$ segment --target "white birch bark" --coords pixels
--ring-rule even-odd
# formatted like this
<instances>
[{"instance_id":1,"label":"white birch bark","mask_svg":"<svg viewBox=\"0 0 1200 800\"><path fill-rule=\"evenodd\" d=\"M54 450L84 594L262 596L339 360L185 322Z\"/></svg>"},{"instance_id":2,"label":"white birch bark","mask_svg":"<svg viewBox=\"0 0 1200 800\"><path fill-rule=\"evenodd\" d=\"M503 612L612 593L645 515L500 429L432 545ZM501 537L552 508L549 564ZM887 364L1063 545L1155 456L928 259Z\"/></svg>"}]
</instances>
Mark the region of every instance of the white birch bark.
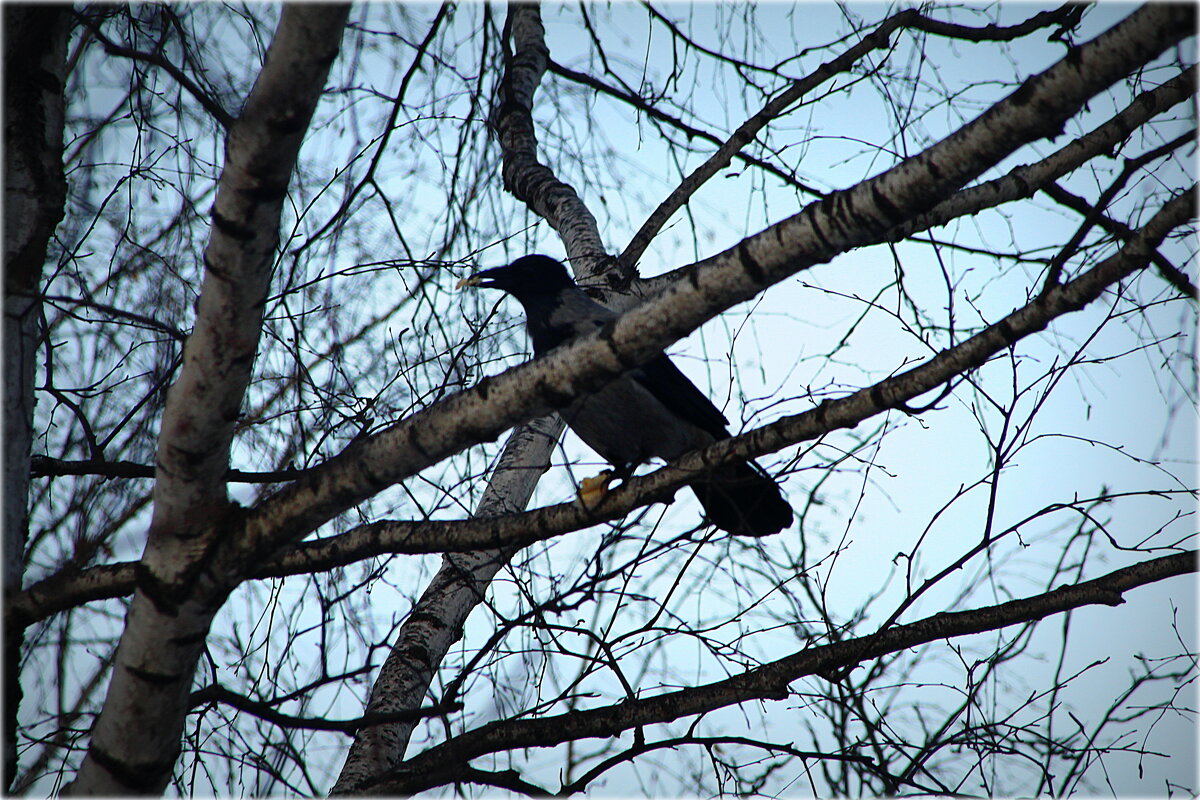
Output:
<instances>
[{"instance_id":1,"label":"white birch bark","mask_svg":"<svg viewBox=\"0 0 1200 800\"><path fill-rule=\"evenodd\" d=\"M225 533L224 524L237 512L227 499L224 481L234 424L250 375L260 335L263 307L274 261L283 201L303 136L339 48L348 6L285 5L261 73L227 139L225 163L213 211L213 223L195 328L187 343L180 377L168 395L159 438L153 516L138 574L138 586L127 617L105 703L94 726L88 752L68 793L105 795L159 793L167 786L177 756L194 670L213 616L242 577L226 565L209 563L209 555Z\"/></svg>"},{"instance_id":2,"label":"white birch bark","mask_svg":"<svg viewBox=\"0 0 1200 800\"><path fill-rule=\"evenodd\" d=\"M3 584L6 596L21 591L28 522L36 347L41 304L38 298L48 242L63 214L66 188L62 164L64 125L64 86L70 17L63 6L4 6L4 173L4 393ZM9 787L16 773L16 715L21 695L19 663L24 628L6 624L4 666L4 786Z\"/></svg>"},{"instance_id":3,"label":"white birch bark","mask_svg":"<svg viewBox=\"0 0 1200 800\"><path fill-rule=\"evenodd\" d=\"M898 227L892 220L916 217L1020 145L1044 136L1048 117L1029 106L1052 106L1059 120L1077 111L1091 96L1189 34L1186 7L1154 4L1139 10L1109 32L1077 48L1072 55L1032 79L1012 97L924 153L750 237L729 250L645 283L665 288L623 316L602 341L593 337L484 381L364 439L247 513L237 535L226 542L232 560L267 557L374 493L470 445L492 439L531 414L544 414L571 396L622 372L625 363L648 357L717 314L778 281L853 248L887 241ZM73 582L84 599L115 595L104 590L107 572ZM38 598L26 598L25 611L44 617L56 588L48 585ZM119 578L120 569L107 570Z\"/></svg>"},{"instance_id":4,"label":"white birch bark","mask_svg":"<svg viewBox=\"0 0 1200 800\"><path fill-rule=\"evenodd\" d=\"M471 611L481 602L494 575L505 566L517 549L507 548L445 555L441 567L406 620L372 688L366 710L368 714L413 711L420 707L438 667L451 646L461 637L463 626ZM549 462L550 455L564 427L560 417L551 414L516 428L508 439L474 516L480 518L507 514L524 509ZM359 730L332 794L352 794L358 786L383 774L402 759L416 721L381 724Z\"/></svg>"},{"instance_id":5,"label":"white birch bark","mask_svg":"<svg viewBox=\"0 0 1200 800\"><path fill-rule=\"evenodd\" d=\"M536 158L537 139L531 115L534 94L546 68L548 54L538 6L510 4L507 26L514 50L502 81L494 120L504 152L503 174L506 187L552 225L563 241L577 276L595 276L610 261L604 249L595 219L575 191ZM505 548L446 555L441 568L411 612L373 686L366 713L417 711L446 652L460 638L468 614L484 599L490 581L519 548ZM554 413L516 428L511 434L474 517L480 518L524 510L565 426ZM385 773L402 760L416 722L380 724L359 731L331 794L349 794Z\"/></svg>"},{"instance_id":6,"label":"white birch bark","mask_svg":"<svg viewBox=\"0 0 1200 800\"><path fill-rule=\"evenodd\" d=\"M885 173L789 219L698 265L688 281L673 281L662 295L627 313L603 339L582 343L540 360L538 375L525 374L525 382L570 396L591 387L587 379L600 364L601 379L617 375L630 363L637 363L725 309L805 267L825 261L849 249L883 239L891 228L926 210L1025 142L1055 134L1083 101L1181 37L1164 32L1172 12L1150 6L1024 85L1013 97L929 150ZM579 202L574 190L566 191L536 159L536 140L523 112L530 107L537 82L520 79L541 75L547 58L537 6L510 6L509 30L515 44L497 123L506 154L505 185L542 214ZM401 761L411 727L371 748L356 745L333 792L360 792ZM570 256L599 271L607 257L598 243L587 236L587 225L558 221L554 228L567 240ZM428 668L419 674L431 676L443 654L421 651L420 658L428 658ZM576 254L570 242L588 242L593 249ZM459 607L445 618L464 619L469 610ZM466 604L482 594L464 591L457 595ZM397 648L391 656L401 661L415 656ZM372 705L389 691L376 685ZM416 685L405 684L410 702L416 696ZM487 393L493 395L498 386L493 382ZM412 616L426 610L419 603Z\"/></svg>"}]
</instances>

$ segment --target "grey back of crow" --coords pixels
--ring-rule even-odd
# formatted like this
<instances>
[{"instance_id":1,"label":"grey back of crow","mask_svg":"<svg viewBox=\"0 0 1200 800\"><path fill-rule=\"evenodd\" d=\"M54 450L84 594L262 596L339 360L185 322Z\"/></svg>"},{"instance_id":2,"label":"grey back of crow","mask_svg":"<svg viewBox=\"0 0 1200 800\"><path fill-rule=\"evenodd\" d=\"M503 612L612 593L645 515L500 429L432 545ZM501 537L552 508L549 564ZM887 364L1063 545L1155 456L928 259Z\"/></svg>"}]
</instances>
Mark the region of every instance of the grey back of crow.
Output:
<instances>
[{"instance_id":1,"label":"grey back of crow","mask_svg":"<svg viewBox=\"0 0 1200 800\"><path fill-rule=\"evenodd\" d=\"M574 400L559 411L574 433L623 475L652 458L670 460L729 436L726 417L662 352L594 392ZM577 337L590 334L619 315L591 299L576 286L561 263L544 255L529 255L503 267L482 271L462 283L503 290L517 299L524 308L535 357ZM793 514L774 480L752 461L737 461L704 473L689 484L714 526L738 535L763 536L779 532L792 524Z\"/></svg>"}]
</instances>

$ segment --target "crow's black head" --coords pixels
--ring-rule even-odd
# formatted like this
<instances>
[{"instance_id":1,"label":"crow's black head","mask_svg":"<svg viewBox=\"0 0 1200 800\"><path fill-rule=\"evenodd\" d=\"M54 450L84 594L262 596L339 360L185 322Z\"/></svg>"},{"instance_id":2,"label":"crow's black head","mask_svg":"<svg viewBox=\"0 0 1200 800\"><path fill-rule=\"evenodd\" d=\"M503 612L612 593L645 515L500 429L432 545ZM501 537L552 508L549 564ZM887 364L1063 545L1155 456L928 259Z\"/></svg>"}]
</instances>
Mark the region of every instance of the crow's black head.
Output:
<instances>
[{"instance_id":1,"label":"crow's black head","mask_svg":"<svg viewBox=\"0 0 1200 800\"><path fill-rule=\"evenodd\" d=\"M557 295L562 289L575 286L563 264L545 255L529 255L517 259L509 265L482 271L460 281L459 286L476 286L503 290L522 301L536 297Z\"/></svg>"}]
</instances>

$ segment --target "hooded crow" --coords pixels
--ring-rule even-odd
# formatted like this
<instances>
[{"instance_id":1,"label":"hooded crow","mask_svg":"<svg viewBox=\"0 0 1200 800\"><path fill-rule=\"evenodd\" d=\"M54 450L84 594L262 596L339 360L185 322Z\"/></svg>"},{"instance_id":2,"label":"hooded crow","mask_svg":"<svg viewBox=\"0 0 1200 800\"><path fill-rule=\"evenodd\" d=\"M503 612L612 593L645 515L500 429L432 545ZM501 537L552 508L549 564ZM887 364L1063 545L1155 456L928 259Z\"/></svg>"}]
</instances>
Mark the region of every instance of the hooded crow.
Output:
<instances>
[{"instance_id":1,"label":"hooded crow","mask_svg":"<svg viewBox=\"0 0 1200 800\"><path fill-rule=\"evenodd\" d=\"M653 458L669 460L729 437L726 417L662 352L594 392L578 398L560 410L562 417L581 440L613 465L618 475L629 475L634 467ZM571 280L563 264L542 254L521 257L507 266L486 270L460 281L458 285L502 289L522 304L535 356L541 356L564 343L593 332L619 315L591 299ZM774 480L752 461L736 461L703 474L689 484L713 525L736 535L766 536L790 527L794 515Z\"/></svg>"}]
</instances>

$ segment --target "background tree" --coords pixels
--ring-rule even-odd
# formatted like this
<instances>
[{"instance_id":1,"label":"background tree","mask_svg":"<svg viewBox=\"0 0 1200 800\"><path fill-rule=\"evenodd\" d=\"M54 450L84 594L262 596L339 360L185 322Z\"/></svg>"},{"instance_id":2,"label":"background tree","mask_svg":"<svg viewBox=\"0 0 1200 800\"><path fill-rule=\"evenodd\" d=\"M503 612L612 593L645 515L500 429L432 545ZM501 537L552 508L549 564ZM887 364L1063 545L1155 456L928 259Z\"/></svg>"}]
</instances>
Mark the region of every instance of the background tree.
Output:
<instances>
[{"instance_id":1,"label":"background tree","mask_svg":"<svg viewBox=\"0 0 1200 800\"><path fill-rule=\"evenodd\" d=\"M6 82L6 621L11 790L251 794L452 791L811 794L1194 791L1194 595L1194 467L1194 11L1188 6L1012 8L800 6L220 6L5 7ZM551 412L666 346L730 419L738 436L626 481L595 511L571 503L574 483L600 467ZM609 332L530 363L518 307L450 291L461 275L537 251L566 256L580 283L625 315ZM782 480L799 519L793 529L761 541L710 529L681 485L702 465L754 456ZM24 19L52 44L25 54Z\"/></svg>"}]
</instances>

